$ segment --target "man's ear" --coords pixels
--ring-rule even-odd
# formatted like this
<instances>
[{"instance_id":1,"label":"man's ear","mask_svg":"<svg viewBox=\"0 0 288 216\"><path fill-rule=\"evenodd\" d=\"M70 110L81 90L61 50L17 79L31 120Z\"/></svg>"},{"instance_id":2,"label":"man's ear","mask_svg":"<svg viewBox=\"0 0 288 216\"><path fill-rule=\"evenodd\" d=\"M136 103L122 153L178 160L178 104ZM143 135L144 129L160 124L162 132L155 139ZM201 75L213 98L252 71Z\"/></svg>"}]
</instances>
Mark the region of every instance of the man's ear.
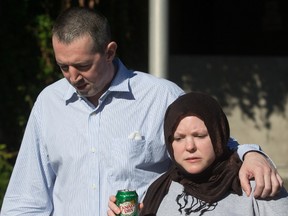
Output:
<instances>
[{"instance_id":1,"label":"man's ear","mask_svg":"<svg viewBox=\"0 0 288 216\"><path fill-rule=\"evenodd\" d=\"M107 61L113 61L114 58L116 54L117 47L117 43L113 41L111 42L107 45L106 50Z\"/></svg>"}]
</instances>

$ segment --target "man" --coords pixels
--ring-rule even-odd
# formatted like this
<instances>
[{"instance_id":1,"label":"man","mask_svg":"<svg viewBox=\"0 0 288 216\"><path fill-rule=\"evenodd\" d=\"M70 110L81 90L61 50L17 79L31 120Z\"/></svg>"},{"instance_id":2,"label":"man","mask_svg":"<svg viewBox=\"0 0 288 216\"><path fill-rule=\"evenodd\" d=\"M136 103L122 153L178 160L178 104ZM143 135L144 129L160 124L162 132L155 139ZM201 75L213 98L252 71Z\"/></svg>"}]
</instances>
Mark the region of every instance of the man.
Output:
<instances>
[{"instance_id":1,"label":"man","mask_svg":"<svg viewBox=\"0 0 288 216\"><path fill-rule=\"evenodd\" d=\"M107 203L110 194L116 194L117 189L130 188L136 189L141 199L149 184L157 177L168 169L170 161L165 148L163 133L163 119L166 108L171 103L180 95L185 92L172 82L154 77L148 74L127 69L119 59L115 57L118 44L111 40L110 29L107 19L97 12L82 8L72 8L61 14L56 21L52 33L52 42L56 60L65 78L64 78L45 88L38 97L31 112L18 156L3 203L1 216L22 214L33 215L79 215L84 216L106 215L108 207ZM254 176L258 186L255 193L259 196L273 196L282 184L282 180L276 171L262 154L247 151L259 151L259 146L251 146L241 145L238 149L241 158L246 153L245 160L240 175L243 187L249 194L249 178Z\"/></svg>"}]
</instances>

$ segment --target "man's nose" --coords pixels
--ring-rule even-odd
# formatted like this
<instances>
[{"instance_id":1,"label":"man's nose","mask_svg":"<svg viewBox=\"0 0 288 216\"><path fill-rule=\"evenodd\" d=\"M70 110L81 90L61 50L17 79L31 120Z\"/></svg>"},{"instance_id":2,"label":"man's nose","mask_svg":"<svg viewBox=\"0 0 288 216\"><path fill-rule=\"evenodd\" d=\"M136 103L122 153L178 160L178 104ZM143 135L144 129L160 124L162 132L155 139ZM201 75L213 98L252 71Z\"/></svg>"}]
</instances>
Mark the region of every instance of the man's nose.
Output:
<instances>
[{"instance_id":1,"label":"man's nose","mask_svg":"<svg viewBox=\"0 0 288 216\"><path fill-rule=\"evenodd\" d=\"M69 67L70 81L73 83L77 83L77 80L78 82L81 78L81 75L77 69L71 66Z\"/></svg>"}]
</instances>

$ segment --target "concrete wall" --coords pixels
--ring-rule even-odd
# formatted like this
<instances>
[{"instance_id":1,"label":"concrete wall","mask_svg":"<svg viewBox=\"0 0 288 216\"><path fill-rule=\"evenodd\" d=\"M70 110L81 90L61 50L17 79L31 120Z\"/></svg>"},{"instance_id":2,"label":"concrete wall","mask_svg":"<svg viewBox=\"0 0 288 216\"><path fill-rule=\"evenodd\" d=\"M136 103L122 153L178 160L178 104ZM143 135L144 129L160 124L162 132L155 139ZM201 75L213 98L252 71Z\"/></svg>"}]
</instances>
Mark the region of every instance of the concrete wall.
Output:
<instances>
[{"instance_id":1,"label":"concrete wall","mask_svg":"<svg viewBox=\"0 0 288 216\"><path fill-rule=\"evenodd\" d=\"M255 143L260 145L263 149L272 159L277 166L278 170L282 177L288 178L288 104L287 100L288 90L288 57L283 57L231 56L227 57L223 56L170 56L170 79L177 83L187 91L196 90L206 92L217 98L223 107L229 119L231 130L231 135L237 139L240 143Z\"/></svg>"},{"instance_id":2,"label":"concrete wall","mask_svg":"<svg viewBox=\"0 0 288 216\"><path fill-rule=\"evenodd\" d=\"M230 123L231 131L231 135L237 139L241 143L255 143L259 144L262 148L273 160L276 165L281 176L288 179L288 122L287 118L284 118L282 114L277 113L273 113L270 118L271 124L271 128L267 129L263 124L262 118L260 109L256 111L257 114L256 119L258 126L256 127L254 121L243 116L243 114L239 108L235 108L228 117ZM288 107L286 103L285 115L288 116Z\"/></svg>"}]
</instances>

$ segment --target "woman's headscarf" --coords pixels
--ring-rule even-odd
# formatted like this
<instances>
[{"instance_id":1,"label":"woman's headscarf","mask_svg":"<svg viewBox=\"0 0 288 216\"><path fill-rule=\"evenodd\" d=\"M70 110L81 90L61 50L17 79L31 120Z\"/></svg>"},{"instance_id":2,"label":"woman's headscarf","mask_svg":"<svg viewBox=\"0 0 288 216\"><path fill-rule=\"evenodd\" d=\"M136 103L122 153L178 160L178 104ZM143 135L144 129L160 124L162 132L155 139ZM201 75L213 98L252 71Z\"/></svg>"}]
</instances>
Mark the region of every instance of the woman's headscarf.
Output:
<instances>
[{"instance_id":1,"label":"woman's headscarf","mask_svg":"<svg viewBox=\"0 0 288 216\"><path fill-rule=\"evenodd\" d=\"M206 94L198 92L191 92L181 96L172 103L167 109L164 120L164 133L166 146L172 160L172 167L164 174L157 179L149 188L143 201L144 205L140 215L155 215L162 200L167 193L172 180L178 182L183 185L184 189L183 193L191 195L207 203L213 203L223 198L229 191L241 195L242 193L238 174L241 164L239 157L228 148L227 144L230 137L230 131L228 121L226 116L218 102L212 97ZM216 158L213 164L204 171L198 174L190 174L181 166L175 160L172 145L174 133L180 121L186 116L195 116L201 119L207 128L214 150Z\"/></svg>"}]
</instances>

